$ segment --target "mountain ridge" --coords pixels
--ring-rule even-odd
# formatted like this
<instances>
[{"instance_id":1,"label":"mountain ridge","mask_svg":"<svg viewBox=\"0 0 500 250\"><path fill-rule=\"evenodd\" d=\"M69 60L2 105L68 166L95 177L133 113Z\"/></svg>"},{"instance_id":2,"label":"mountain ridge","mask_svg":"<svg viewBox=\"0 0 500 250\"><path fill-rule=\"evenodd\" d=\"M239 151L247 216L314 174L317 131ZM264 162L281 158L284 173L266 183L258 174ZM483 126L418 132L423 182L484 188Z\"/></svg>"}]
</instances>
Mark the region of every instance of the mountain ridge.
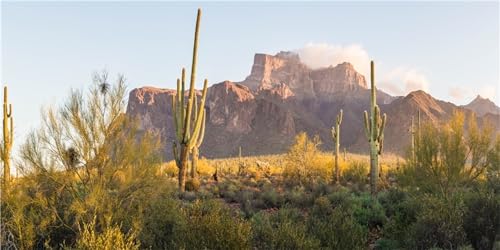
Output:
<instances>
[{"instance_id":1,"label":"mountain ridge","mask_svg":"<svg viewBox=\"0 0 500 250\"><path fill-rule=\"evenodd\" d=\"M349 62L318 69L311 69L301 62L296 54L288 52L281 52L275 55L256 54L250 75L240 82L225 81L209 86L206 103L207 117L205 140L201 147L202 155L206 157L222 157L235 156L240 145L245 155L281 153L286 151L297 133L304 131L311 135L319 135L323 143L322 147L329 150L333 146L330 130L336 115L342 108L344 112L344 120L341 126L341 146L352 152L368 152L368 146L363 130L362 112L369 109L369 90L364 76L358 73ZM450 118L453 112L460 111L471 114L469 109L436 99L424 91L414 91L405 96L393 97L377 88L377 101L382 111L388 114L384 147L386 151L401 154L405 152L410 136L408 132L412 115L416 116L417 110L421 111L422 119L439 122ZM170 100L175 90L146 87L134 89L130 93L127 114L140 120L140 129L156 131L164 144L164 152L167 159L172 156L170 143L174 138ZM481 123L485 120L491 121L496 129L500 129L500 115L493 114L483 117L478 117Z\"/></svg>"}]
</instances>

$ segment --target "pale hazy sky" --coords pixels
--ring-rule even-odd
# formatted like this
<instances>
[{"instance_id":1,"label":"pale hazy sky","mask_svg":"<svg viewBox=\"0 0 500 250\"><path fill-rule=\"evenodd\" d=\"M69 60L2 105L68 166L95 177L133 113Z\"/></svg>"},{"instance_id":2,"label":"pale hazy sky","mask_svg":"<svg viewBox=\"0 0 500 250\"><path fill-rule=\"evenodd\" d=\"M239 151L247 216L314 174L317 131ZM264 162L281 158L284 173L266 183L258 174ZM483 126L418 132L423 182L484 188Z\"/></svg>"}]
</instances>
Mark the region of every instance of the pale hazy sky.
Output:
<instances>
[{"instance_id":1,"label":"pale hazy sky","mask_svg":"<svg viewBox=\"0 0 500 250\"><path fill-rule=\"evenodd\" d=\"M377 62L377 75L380 88L394 95L403 95L416 88L423 88L437 98L459 104L469 103L477 94L485 95L500 105L499 70L499 2L390 2L274 3L268 2L250 3L98 2L44 2L26 3L1 1L1 83L10 86L10 100L14 105L14 110L17 144L39 122L39 112L42 106L56 104L66 97L71 88L82 88L90 85L92 72L106 68L113 76L121 72L126 76L129 89L145 85L173 88L181 67L190 65L191 51L196 9L201 6L203 13L200 38L198 79L207 78L212 84L226 80L238 81L249 75L255 52L275 54L281 50L295 50L313 68L350 60L358 71L366 73L370 58Z\"/></svg>"}]
</instances>

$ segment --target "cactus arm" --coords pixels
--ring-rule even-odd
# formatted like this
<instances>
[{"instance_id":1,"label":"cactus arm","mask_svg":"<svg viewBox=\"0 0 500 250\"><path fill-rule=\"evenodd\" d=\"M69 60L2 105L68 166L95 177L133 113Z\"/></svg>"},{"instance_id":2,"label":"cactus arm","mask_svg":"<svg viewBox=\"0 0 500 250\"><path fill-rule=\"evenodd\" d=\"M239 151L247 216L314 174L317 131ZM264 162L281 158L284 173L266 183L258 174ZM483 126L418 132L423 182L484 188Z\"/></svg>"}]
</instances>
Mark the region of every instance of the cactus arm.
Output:
<instances>
[{"instance_id":1,"label":"cactus arm","mask_svg":"<svg viewBox=\"0 0 500 250\"><path fill-rule=\"evenodd\" d=\"M14 124L12 115L10 115L9 114L10 120L10 134L9 143L10 145L8 146L12 146L13 142L13 138ZM10 109L10 114L12 113L12 106L11 104L9 105Z\"/></svg>"},{"instance_id":2,"label":"cactus arm","mask_svg":"<svg viewBox=\"0 0 500 250\"><path fill-rule=\"evenodd\" d=\"M178 101L179 94L177 93L176 95L172 95L172 112L174 125L175 129L175 133L177 140L180 140L182 134L181 131L181 127L179 113L179 105L181 105ZM179 88L179 80L178 78L177 82L178 90Z\"/></svg>"},{"instance_id":3,"label":"cactus arm","mask_svg":"<svg viewBox=\"0 0 500 250\"><path fill-rule=\"evenodd\" d=\"M174 140L173 142L173 146L172 144L173 149L174 159L177 167L180 168L181 166L181 162L179 156L177 145L177 144Z\"/></svg>"},{"instance_id":4,"label":"cactus arm","mask_svg":"<svg viewBox=\"0 0 500 250\"><path fill-rule=\"evenodd\" d=\"M341 114L337 115L337 124L339 124L340 125L342 121L343 117L343 111L341 108L340 113Z\"/></svg>"},{"instance_id":5,"label":"cactus arm","mask_svg":"<svg viewBox=\"0 0 500 250\"><path fill-rule=\"evenodd\" d=\"M387 116L388 115L384 114L381 122L378 136L379 138L383 138L385 126L386 124Z\"/></svg>"},{"instance_id":6,"label":"cactus arm","mask_svg":"<svg viewBox=\"0 0 500 250\"><path fill-rule=\"evenodd\" d=\"M370 135L370 130L371 132L370 126L371 128L369 119L368 115L368 112L366 111L364 111L364 128L365 134L368 140L370 141L371 136Z\"/></svg>"},{"instance_id":7,"label":"cactus arm","mask_svg":"<svg viewBox=\"0 0 500 250\"><path fill-rule=\"evenodd\" d=\"M201 129L202 118L204 111L204 109L200 109L200 112L198 112L196 120L195 129L194 127L193 134L197 136ZM204 107L205 105L205 103L207 91L208 80L205 79L204 84L202 95L202 98L200 103L200 107ZM189 145L190 144L194 143L194 141L189 141Z\"/></svg>"},{"instance_id":8,"label":"cactus arm","mask_svg":"<svg viewBox=\"0 0 500 250\"><path fill-rule=\"evenodd\" d=\"M372 138L373 136L376 140L379 134L379 130L381 122L380 110L378 106L375 106L374 110L375 112L373 118L372 116L372 121L374 125L372 128L373 129L373 133Z\"/></svg>"},{"instance_id":9,"label":"cactus arm","mask_svg":"<svg viewBox=\"0 0 500 250\"><path fill-rule=\"evenodd\" d=\"M203 112L202 126L196 147L200 147L203 141L204 137L205 129L206 125L205 123L206 115L206 111Z\"/></svg>"}]
</instances>

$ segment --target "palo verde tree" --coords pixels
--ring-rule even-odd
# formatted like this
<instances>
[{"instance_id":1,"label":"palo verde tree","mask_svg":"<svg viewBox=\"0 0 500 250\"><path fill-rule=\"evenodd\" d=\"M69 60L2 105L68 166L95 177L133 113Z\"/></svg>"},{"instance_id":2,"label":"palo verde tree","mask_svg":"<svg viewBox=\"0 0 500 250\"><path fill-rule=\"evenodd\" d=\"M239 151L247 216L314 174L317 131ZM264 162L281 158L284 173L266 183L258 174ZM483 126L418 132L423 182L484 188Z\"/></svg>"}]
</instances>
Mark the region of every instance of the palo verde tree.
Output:
<instances>
[{"instance_id":1,"label":"palo verde tree","mask_svg":"<svg viewBox=\"0 0 500 250\"><path fill-rule=\"evenodd\" d=\"M82 226L95 220L95 230L99 233L122 224L124 232L134 229L133 214L138 214L145 201L144 195L154 193L161 180L155 177L156 168L160 163L160 143L148 132L138 140L138 124L134 119L124 114L126 105L125 101L126 89L122 75L104 92L101 87L105 78L101 75L94 77L95 82L88 92L74 89L60 107L48 107L42 111L40 127L32 132L20 149L20 162L18 168L24 176L17 185L14 193L8 196L2 211L5 216L3 222L21 245L21 249L37 249L40 242L54 248L59 247L61 242L73 243L77 235L81 235Z\"/></svg>"},{"instance_id":2,"label":"palo verde tree","mask_svg":"<svg viewBox=\"0 0 500 250\"><path fill-rule=\"evenodd\" d=\"M335 158L335 167L334 171L335 175L334 179L337 184L339 183L340 179L340 173L339 164L338 159L339 161L340 147L340 126L342 121L343 115L343 110L341 109L339 114L337 115L336 119L336 123L334 127L332 127L331 134L332 132L332 137L334 142L335 152L334 154Z\"/></svg>"},{"instance_id":3,"label":"palo verde tree","mask_svg":"<svg viewBox=\"0 0 500 250\"><path fill-rule=\"evenodd\" d=\"M199 145L200 146L203 139L205 120L205 108L204 110L208 81L205 79L199 107L197 109L197 100L195 90L196 71L199 29L201 14L201 9L198 9L195 32L192 61L189 93L187 103L185 103L185 71L183 68L181 79L177 79L177 91L176 95L172 96L172 107L176 136L173 145L173 153L176 164L179 170L178 177L178 185L181 192L185 191L186 174L188 166L190 152L196 153L196 159ZM193 167L193 173L197 171Z\"/></svg>"},{"instance_id":4,"label":"palo verde tree","mask_svg":"<svg viewBox=\"0 0 500 250\"><path fill-rule=\"evenodd\" d=\"M374 63L375 62L371 61L371 101L370 103L371 113L369 118L367 111L364 111L365 131L367 137L370 145L370 186L372 195L376 195L377 191L377 183L379 170L378 161L378 156L382 153L383 145L383 134L387 117L385 113L382 117L379 108L376 102L376 91L374 75Z\"/></svg>"},{"instance_id":5,"label":"palo verde tree","mask_svg":"<svg viewBox=\"0 0 500 250\"><path fill-rule=\"evenodd\" d=\"M492 155L498 155L498 148L495 147L495 143L499 140L498 134L495 141L494 129L489 124L483 124L482 128L479 128L476 117L473 113L467 119L463 113L459 112L455 112L450 120L445 123L437 124L430 121L425 122L419 130L420 138L415 141L414 151L415 157L409 156L403 174L400 179L402 184L411 187L415 187L422 192L439 194L445 197L449 196L461 188L465 188L471 185L474 181L484 177L488 177L488 171L495 163L495 157Z\"/></svg>"}]
</instances>

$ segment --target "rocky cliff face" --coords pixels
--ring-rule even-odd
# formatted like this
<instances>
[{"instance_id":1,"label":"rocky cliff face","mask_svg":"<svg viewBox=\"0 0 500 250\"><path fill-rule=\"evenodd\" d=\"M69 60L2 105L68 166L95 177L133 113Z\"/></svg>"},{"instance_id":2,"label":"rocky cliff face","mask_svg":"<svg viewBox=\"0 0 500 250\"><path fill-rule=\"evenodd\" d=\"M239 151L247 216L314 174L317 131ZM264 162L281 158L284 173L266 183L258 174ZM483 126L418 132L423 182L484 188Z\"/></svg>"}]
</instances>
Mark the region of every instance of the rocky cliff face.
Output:
<instances>
[{"instance_id":1,"label":"rocky cliff face","mask_svg":"<svg viewBox=\"0 0 500 250\"><path fill-rule=\"evenodd\" d=\"M286 151L297 133L304 131L311 135L319 135L325 149L332 149L330 130L336 115L340 109L344 109L344 120L342 124L341 146L352 152L367 152L368 146L363 130L362 112L369 109L369 92L365 78L361 75L348 63L343 63L333 67L312 70L302 63L297 55L289 52L281 52L275 55L256 54L250 75L243 81L238 83L227 81L209 86L206 104L207 112L207 127L204 142L200 150L204 157L222 157L235 156L240 145L245 155L281 153ZM382 111L388 113L388 120L385 136L385 150L402 154L409 142L408 130L411 118L420 108L422 115L422 119L437 122L448 119L455 110L467 110L455 105L437 100L423 91L412 92L405 97L392 97L379 90L377 99ZM138 118L142 129L157 132L164 143L164 154L166 159L171 159L171 150L170 143L174 138L170 100L175 90L142 87L130 92L127 114ZM487 118L500 130L500 115L488 114Z\"/></svg>"}]
</instances>

